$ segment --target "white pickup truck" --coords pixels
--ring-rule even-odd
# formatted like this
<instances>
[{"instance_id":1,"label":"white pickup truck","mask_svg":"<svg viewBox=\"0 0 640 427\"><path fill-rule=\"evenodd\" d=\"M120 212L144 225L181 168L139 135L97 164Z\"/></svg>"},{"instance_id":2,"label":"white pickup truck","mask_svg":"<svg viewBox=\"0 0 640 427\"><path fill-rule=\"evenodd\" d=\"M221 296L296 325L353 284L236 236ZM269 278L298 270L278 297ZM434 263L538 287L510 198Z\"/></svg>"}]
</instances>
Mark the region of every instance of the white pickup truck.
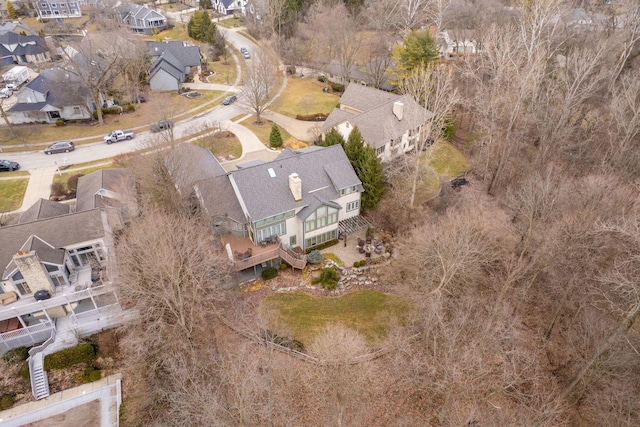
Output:
<instances>
[{"instance_id":1,"label":"white pickup truck","mask_svg":"<svg viewBox=\"0 0 640 427\"><path fill-rule=\"evenodd\" d=\"M110 144L114 142L118 142L124 140L131 140L135 135L133 130L115 130L104 136L104 143Z\"/></svg>"}]
</instances>

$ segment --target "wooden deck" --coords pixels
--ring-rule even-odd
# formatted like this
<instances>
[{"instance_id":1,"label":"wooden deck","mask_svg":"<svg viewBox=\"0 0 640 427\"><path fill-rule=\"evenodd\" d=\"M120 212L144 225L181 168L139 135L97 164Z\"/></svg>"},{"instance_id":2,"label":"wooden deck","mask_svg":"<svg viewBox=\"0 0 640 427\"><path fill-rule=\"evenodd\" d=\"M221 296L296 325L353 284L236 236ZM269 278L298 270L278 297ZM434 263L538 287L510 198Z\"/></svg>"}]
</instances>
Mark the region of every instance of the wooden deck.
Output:
<instances>
[{"instance_id":1,"label":"wooden deck","mask_svg":"<svg viewBox=\"0 0 640 427\"><path fill-rule=\"evenodd\" d=\"M280 243L271 243L264 246L260 245L254 245L252 241L248 238L242 238L230 235L226 235L220 237L222 246L230 245L234 264L236 271L240 271L280 257L295 268L302 269L306 264L306 255L302 256L295 254L291 251L281 246ZM249 249L251 250L251 256L245 257L239 256L239 254L246 254Z\"/></svg>"}]
</instances>

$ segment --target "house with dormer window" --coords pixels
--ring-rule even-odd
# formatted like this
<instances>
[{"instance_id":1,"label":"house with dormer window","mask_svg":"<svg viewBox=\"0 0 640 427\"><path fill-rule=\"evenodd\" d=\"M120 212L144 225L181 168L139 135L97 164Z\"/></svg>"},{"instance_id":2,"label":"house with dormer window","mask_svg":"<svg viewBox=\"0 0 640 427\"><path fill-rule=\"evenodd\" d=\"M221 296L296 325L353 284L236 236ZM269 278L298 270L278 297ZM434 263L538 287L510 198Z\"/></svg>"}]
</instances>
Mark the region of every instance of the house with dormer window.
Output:
<instances>
[{"instance_id":1,"label":"house with dormer window","mask_svg":"<svg viewBox=\"0 0 640 427\"><path fill-rule=\"evenodd\" d=\"M221 14L226 15L236 14L240 14L245 15L248 2L245 0L213 0L212 4L212 8Z\"/></svg>"},{"instance_id":2,"label":"house with dormer window","mask_svg":"<svg viewBox=\"0 0 640 427\"><path fill-rule=\"evenodd\" d=\"M419 104L408 94L400 95L353 83L348 85L340 100L339 108L334 109L323 124L321 130L324 136L330 129L334 128L347 140L354 127L358 127L366 144L374 148L379 158L383 161L389 161L414 149L424 127L434 115Z\"/></svg>"},{"instance_id":3,"label":"house with dormer window","mask_svg":"<svg viewBox=\"0 0 640 427\"><path fill-rule=\"evenodd\" d=\"M339 238L342 223L360 215L360 203L363 187L341 146L321 147L310 147L300 150L284 149L277 158L270 162L254 161L237 165L237 169L226 172L208 151L188 144L183 144L175 149L182 152L189 151L188 156L173 157L184 168L190 158L196 163L189 162L189 169L199 171L199 176L194 176L190 179L173 172L177 187L182 194L193 198L211 221L213 231L227 251L230 261L238 271L252 269L255 273L261 267L277 265L284 261L296 268L305 268L307 252L315 247Z\"/></svg>"}]
</instances>

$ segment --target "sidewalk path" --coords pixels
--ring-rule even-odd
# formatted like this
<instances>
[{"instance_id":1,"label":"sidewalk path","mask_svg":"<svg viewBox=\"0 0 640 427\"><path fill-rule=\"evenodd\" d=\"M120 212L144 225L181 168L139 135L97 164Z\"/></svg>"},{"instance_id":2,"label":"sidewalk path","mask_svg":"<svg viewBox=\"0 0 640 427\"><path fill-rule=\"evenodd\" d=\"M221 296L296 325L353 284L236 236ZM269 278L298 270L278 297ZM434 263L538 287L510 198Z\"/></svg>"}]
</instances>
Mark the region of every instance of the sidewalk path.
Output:
<instances>
[{"instance_id":1,"label":"sidewalk path","mask_svg":"<svg viewBox=\"0 0 640 427\"><path fill-rule=\"evenodd\" d=\"M48 200L50 195L53 178L56 172L56 167L51 167L47 168L39 168L30 170L29 182L24 196L22 205L18 210L13 212L14 213L23 212L34 204L40 199L43 198Z\"/></svg>"},{"instance_id":2,"label":"sidewalk path","mask_svg":"<svg viewBox=\"0 0 640 427\"><path fill-rule=\"evenodd\" d=\"M276 123L283 128L295 138L301 141L312 143L315 139L315 137L319 132L322 122L313 122L297 120L269 110L267 110L261 115L265 118Z\"/></svg>"}]
</instances>

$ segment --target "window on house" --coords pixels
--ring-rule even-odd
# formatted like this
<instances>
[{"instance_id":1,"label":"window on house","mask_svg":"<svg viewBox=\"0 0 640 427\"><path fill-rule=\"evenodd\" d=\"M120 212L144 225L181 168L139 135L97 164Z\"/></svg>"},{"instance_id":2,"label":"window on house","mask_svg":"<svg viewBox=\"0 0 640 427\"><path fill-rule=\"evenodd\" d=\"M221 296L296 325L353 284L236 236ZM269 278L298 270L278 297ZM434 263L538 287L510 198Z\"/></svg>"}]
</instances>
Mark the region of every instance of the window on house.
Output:
<instances>
[{"instance_id":1,"label":"window on house","mask_svg":"<svg viewBox=\"0 0 640 427\"><path fill-rule=\"evenodd\" d=\"M75 267L79 268L96 262L100 263L106 259L104 251L101 247L99 243L94 246L90 246L74 249L68 251L70 257Z\"/></svg>"},{"instance_id":2,"label":"window on house","mask_svg":"<svg viewBox=\"0 0 640 427\"><path fill-rule=\"evenodd\" d=\"M46 8L47 6L47 4L46 3L42 3L41 6L42 8Z\"/></svg>"},{"instance_id":3,"label":"window on house","mask_svg":"<svg viewBox=\"0 0 640 427\"><path fill-rule=\"evenodd\" d=\"M379 156L383 154L384 154L385 150L385 146L381 146L376 149L376 154Z\"/></svg>"},{"instance_id":4,"label":"window on house","mask_svg":"<svg viewBox=\"0 0 640 427\"><path fill-rule=\"evenodd\" d=\"M336 208L325 206L320 206L314 213L309 216L305 222L305 231L307 232L315 230L337 222L338 212Z\"/></svg>"},{"instance_id":5,"label":"window on house","mask_svg":"<svg viewBox=\"0 0 640 427\"><path fill-rule=\"evenodd\" d=\"M262 220L256 221L256 228L261 227L267 224L283 220L284 219L290 218L294 216L294 210L284 213L269 217Z\"/></svg>"},{"instance_id":6,"label":"window on house","mask_svg":"<svg viewBox=\"0 0 640 427\"><path fill-rule=\"evenodd\" d=\"M256 232L256 243L261 242L273 236L278 235L282 235L286 234L286 225L285 221L280 223L271 225L264 228L258 229Z\"/></svg>"},{"instance_id":7,"label":"window on house","mask_svg":"<svg viewBox=\"0 0 640 427\"><path fill-rule=\"evenodd\" d=\"M76 114L80 114L81 112L81 108L77 106L74 106L73 109L73 113Z\"/></svg>"},{"instance_id":8,"label":"window on house","mask_svg":"<svg viewBox=\"0 0 640 427\"><path fill-rule=\"evenodd\" d=\"M356 201L348 202L346 208L347 212L352 211L358 209L360 205L360 201L358 200Z\"/></svg>"},{"instance_id":9,"label":"window on house","mask_svg":"<svg viewBox=\"0 0 640 427\"><path fill-rule=\"evenodd\" d=\"M32 294L32 292L22 274L19 270L11 277L11 281L14 287L22 297Z\"/></svg>"},{"instance_id":10,"label":"window on house","mask_svg":"<svg viewBox=\"0 0 640 427\"><path fill-rule=\"evenodd\" d=\"M315 246L319 245L326 242L337 238L337 230L334 229L325 233L305 239L305 249Z\"/></svg>"},{"instance_id":11,"label":"window on house","mask_svg":"<svg viewBox=\"0 0 640 427\"><path fill-rule=\"evenodd\" d=\"M351 186L340 190L340 195L342 196L350 194L356 191L356 186Z\"/></svg>"},{"instance_id":12,"label":"window on house","mask_svg":"<svg viewBox=\"0 0 640 427\"><path fill-rule=\"evenodd\" d=\"M293 247L297 245L297 236L295 235L291 236L290 235L290 239L289 243L290 247Z\"/></svg>"}]
</instances>

